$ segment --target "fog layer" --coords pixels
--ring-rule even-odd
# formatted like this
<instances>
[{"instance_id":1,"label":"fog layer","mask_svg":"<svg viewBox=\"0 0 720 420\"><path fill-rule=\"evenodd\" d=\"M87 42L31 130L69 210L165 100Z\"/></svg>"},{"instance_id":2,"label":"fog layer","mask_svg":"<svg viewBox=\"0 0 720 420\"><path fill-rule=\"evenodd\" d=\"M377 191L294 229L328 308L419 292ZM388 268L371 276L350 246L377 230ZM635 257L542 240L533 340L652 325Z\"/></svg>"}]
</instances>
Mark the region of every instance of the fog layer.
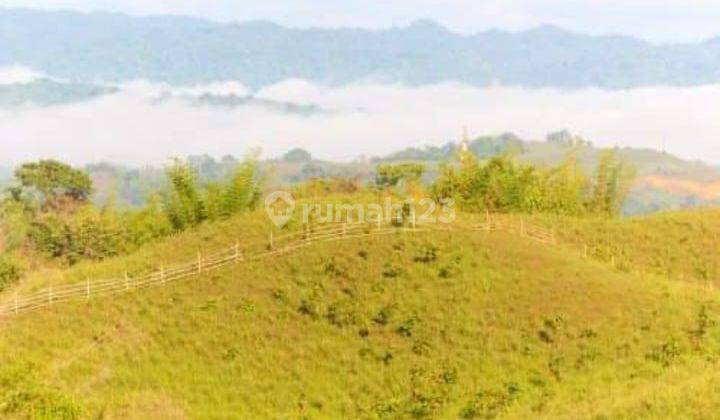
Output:
<instances>
[{"instance_id":1,"label":"fog layer","mask_svg":"<svg viewBox=\"0 0 720 420\"><path fill-rule=\"evenodd\" d=\"M297 115L252 104L236 107L199 106L182 98L187 96L214 95L246 95L250 91L233 81L208 86L175 87L155 85L141 81L121 86L120 92L90 101L52 107L27 106L0 110L0 165L11 165L21 161L51 157L77 163L109 161L138 165L165 163L169 157L205 153L218 156L226 154L241 155L250 149L261 148L264 156L275 156L293 147L304 147L321 159L351 160L361 155L382 155L408 146L438 145L450 140L457 140L465 125L473 136L511 131L525 138L542 139L548 131L567 129L600 145L661 148L684 157L720 163L720 112L720 85L686 88L657 87L611 92L599 90L562 91L553 89L531 90L509 87L475 88L454 83L417 87L366 83L336 88L324 87L297 80L289 80L254 93L256 98L303 104L317 104L324 112L311 115ZM0 70L0 83L25 83L39 76L30 70L17 67Z\"/></svg>"}]
</instances>

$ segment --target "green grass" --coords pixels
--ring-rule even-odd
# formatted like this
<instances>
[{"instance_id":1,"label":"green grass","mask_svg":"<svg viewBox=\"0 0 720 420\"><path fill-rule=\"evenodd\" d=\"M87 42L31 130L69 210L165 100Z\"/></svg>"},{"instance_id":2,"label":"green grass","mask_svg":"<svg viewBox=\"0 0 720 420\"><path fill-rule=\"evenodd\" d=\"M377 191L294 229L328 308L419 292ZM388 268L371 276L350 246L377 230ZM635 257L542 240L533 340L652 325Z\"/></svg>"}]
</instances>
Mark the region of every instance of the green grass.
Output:
<instances>
[{"instance_id":1,"label":"green grass","mask_svg":"<svg viewBox=\"0 0 720 420\"><path fill-rule=\"evenodd\" d=\"M582 250L587 244L589 256L610 263L614 257L618 269L626 271L635 271L640 270L677 280L681 280L704 285L715 285L720 276L720 208L707 208L698 210L660 213L650 216L620 219L578 219L543 216L532 219L548 227L553 227L561 242Z\"/></svg>"},{"instance_id":2,"label":"green grass","mask_svg":"<svg viewBox=\"0 0 720 420\"><path fill-rule=\"evenodd\" d=\"M109 297L55 305L50 308L0 320L0 416L10 418L564 418L712 417L719 405L720 306L716 295L698 286L663 275L622 270L564 247L547 247L509 233L456 231L411 234L400 231L392 235L317 244L280 257L240 264L178 283ZM265 242L269 225L259 211L198 229L146 247L133 255L56 272L58 283L115 275L120 271L150 269L158 264L193 260L198 249L211 251L240 241L244 247ZM23 281L23 292L47 286L47 279L39 272ZM577 235L588 239L593 222L568 221L567 226L584 223ZM692 224L705 223L702 215L667 215ZM642 219L654 229L659 221ZM695 226L700 235L713 236Z\"/></svg>"}]
</instances>

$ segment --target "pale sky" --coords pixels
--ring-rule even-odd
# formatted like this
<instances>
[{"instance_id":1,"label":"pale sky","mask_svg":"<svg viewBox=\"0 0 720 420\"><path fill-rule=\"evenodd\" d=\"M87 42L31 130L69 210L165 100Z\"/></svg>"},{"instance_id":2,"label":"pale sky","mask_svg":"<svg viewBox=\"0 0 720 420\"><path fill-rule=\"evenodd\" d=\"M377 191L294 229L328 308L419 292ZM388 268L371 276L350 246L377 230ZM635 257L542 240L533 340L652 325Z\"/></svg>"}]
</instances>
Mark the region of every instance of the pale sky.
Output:
<instances>
[{"instance_id":1,"label":"pale sky","mask_svg":"<svg viewBox=\"0 0 720 420\"><path fill-rule=\"evenodd\" d=\"M456 31L467 33L494 28L520 30L543 24L552 24L583 33L596 34L620 34L631 35L656 42L679 42L696 41L720 35L720 1L716 0L453 0L389 0L383 1L361 0L176 0L169 1L152 0L2 0L2 6L40 8L53 10L68 9L87 11L113 11L136 15L173 14L189 15L219 21L269 20L292 27L366 27L371 28L401 26L419 18L430 18Z\"/></svg>"}]
</instances>

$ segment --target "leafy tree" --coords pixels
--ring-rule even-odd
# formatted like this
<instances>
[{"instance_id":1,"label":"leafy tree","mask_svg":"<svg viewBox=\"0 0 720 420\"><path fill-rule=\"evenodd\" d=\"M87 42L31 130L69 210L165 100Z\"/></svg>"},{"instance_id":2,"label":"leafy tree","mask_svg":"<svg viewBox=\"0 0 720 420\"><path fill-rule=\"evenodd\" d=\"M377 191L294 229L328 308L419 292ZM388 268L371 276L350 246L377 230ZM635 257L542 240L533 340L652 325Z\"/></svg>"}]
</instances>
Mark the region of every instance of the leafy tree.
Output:
<instances>
[{"instance_id":1,"label":"leafy tree","mask_svg":"<svg viewBox=\"0 0 720 420\"><path fill-rule=\"evenodd\" d=\"M615 216L620 214L623 204L629 193L632 180L635 174L635 170L618 160L617 153L613 150L608 150L601 155L594 182L592 198L588 204L589 209L593 212L610 216Z\"/></svg>"},{"instance_id":2,"label":"leafy tree","mask_svg":"<svg viewBox=\"0 0 720 420\"><path fill-rule=\"evenodd\" d=\"M312 161L312 155L307 151L300 148L296 148L289 151L283 156L283 161L291 163L306 163Z\"/></svg>"},{"instance_id":3,"label":"leafy tree","mask_svg":"<svg viewBox=\"0 0 720 420\"><path fill-rule=\"evenodd\" d=\"M206 205L201 194L197 179L197 174L189 164L176 158L171 166L167 168L166 173L170 187L165 196L165 211L173 227L177 230L182 230L198 224L207 219L208 215Z\"/></svg>"},{"instance_id":4,"label":"leafy tree","mask_svg":"<svg viewBox=\"0 0 720 420\"><path fill-rule=\"evenodd\" d=\"M254 159L248 158L246 161L238 165L225 190L224 195L224 208L223 215L227 216L245 210L253 208L257 203L260 197L259 183L257 179L257 165Z\"/></svg>"},{"instance_id":5,"label":"leafy tree","mask_svg":"<svg viewBox=\"0 0 720 420\"><path fill-rule=\"evenodd\" d=\"M550 169L546 175L546 195L547 207L545 210L555 214L574 215L579 215L585 212L585 202L587 198L587 192L590 186L588 178L578 164L576 153L572 151L559 166Z\"/></svg>"},{"instance_id":6,"label":"leafy tree","mask_svg":"<svg viewBox=\"0 0 720 420\"><path fill-rule=\"evenodd\" d=\"M68 201L75 202L86 202L93 190L91 179L85 172L75 169L64 163L54 160L42 160L38 162L22 164L15 172L15 176L23 188L39 192L42 196L44 207L58 208ZM15 190L12 196L19 197L20 191Z\"/></svg>"},{"instance_id":7,"label":"leafy tree","mask_svg":"<svg viewBox=\"0 0 720 420\"><path fill-rule=\"evenodd\" d=\"M171 224L175 230L181 230L197 225L206 220L214 220L234 214L255 207L260 195L256 164L254 158L249 158L236 167L228 183L211 182L202 187L198 184L196 171L187 163L177 160L168 168L167 173L169 188L164 195L164 209Z\"/></svg>"}]
</instances>

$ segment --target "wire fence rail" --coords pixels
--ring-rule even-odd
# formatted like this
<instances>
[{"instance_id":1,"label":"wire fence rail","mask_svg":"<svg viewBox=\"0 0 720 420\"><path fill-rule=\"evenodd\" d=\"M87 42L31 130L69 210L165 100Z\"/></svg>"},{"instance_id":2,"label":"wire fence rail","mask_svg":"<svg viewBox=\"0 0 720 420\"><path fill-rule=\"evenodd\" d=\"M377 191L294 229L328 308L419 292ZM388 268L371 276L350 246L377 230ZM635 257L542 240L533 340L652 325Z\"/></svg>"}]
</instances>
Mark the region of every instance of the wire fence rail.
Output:
<instances>
[{"instance_id":1,"label":"wire fence rail","mask_svg":"<svg viewBox=\"0 0 720 420\"><path fill-rule=\"evenodd\" d=\"M117 278L93 280L89 278L82 282L52 286L34 293L25 295L15 294L13 298L0 304L0 316L18 314L66 302L111 295L163 285L203 274L234 264L262 259L283 254L318 243L400 233L413 233L437 231L483 231L488 232L502 230L515 233L546 245L556 244L556 240L553 231L534 225L522 220L518 223L507 220L497 220L487 216L486 222L467 225L456 223L447 224L417 223L413 217L409 224L391 220L372 223L361 222L349 223L337 223L316 226L304 225L303 231L277 235L271 229L267 242L260 244L261 250L250 253L241 249L240 243L236 243L231 247L222 249L211 254L198 253L195 260L171 266L162 266L156 270L130 276L127 271Z\"/></svg>"}]
</instances>

